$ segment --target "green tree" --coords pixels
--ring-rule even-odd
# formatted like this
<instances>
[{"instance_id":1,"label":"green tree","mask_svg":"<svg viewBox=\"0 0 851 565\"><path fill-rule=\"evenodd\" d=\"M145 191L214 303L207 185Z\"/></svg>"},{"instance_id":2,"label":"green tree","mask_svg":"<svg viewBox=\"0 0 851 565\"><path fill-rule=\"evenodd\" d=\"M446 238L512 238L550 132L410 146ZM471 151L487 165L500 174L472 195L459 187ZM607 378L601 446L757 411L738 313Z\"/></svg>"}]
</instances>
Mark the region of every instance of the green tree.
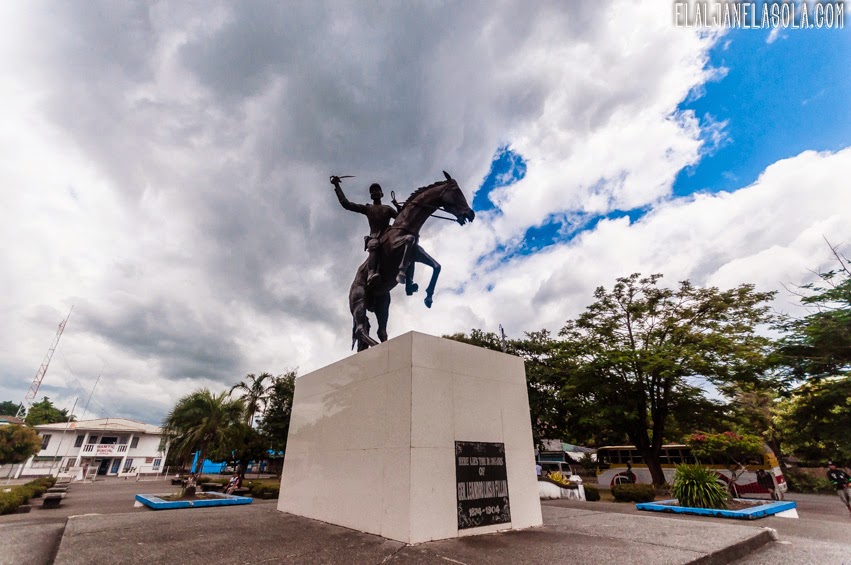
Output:
<instances>
[{"instance_id":1,"label":"green tree","mask_svg":"<svg viewBox=\"0 0 851 565\"><path fill-rule=\"evenodd\" d=\"M292 370L273 378L267 406L264 416L259 425L259 429L266 439L268 448L276 452L285 452L292 409L293 399L295 390L296 370Z\"/></svg>"},{"instance_id":2,"label":"green tree","mask_svg":"<svg viewBox=\"0 0 851 565\"><path fill-rule=\"evenodd\" d=\"M245 415L245 421L249 426L253 424L254 417L266 404L272 384L264 384L274 378L271 374L265 372L258 375L251 373L246 375L244 380L230 388L229 394L233 395L234 391L241 391L239 398L245 403L246 408Z\"/></svg>"},{"instance_id":3,"label":"green tree","mask_svg":"<svg viewBox=\"0 0 851 565\"><path fill-rule=\"evenodd\" d=\"M19 425L5 425L0 427L0 465L10 463L20 463L26 461L29 457L38 453L41 449L42 441L37 432L30 427Z\"/></svg>"},{"instance_id":4,"label":"green tree","mask_svg":"<svg viewBox=\"0 0 851 565\"><path fill-rule=\"evenodd\" d=\"M828 460L851 461L851 384L851 376L816 379L801 385L793 390L789 398L780 403L778 423L788 449L802 459L809 462L824 462Z\"/></svg>"},{"instance_id":5,"label":"green tree","mask_svg":"<svg viewBox=\"0 0 851 565\"><path fill-rule=\"evenodd\" d=\"M701 459L712 459L716 461L726 461L728 469L731 473L731 478L728 484L728 493L732 496L735 482L746 469L746 465L749 459L761 459L763 451L763 441L760 437L749 434L737 434L731 431L720 433L711 433L697 432L688 436L684 439L685 443L691 447L692 454Z\"/></svg>"},{"instance_id":6,"label":"green tree","mask_svg":"<svg viewBox=\"0 0 851 565\"><path fill-rule=\"evenodd\" d=\"M611 292L600 286L594 294L596 301L574 321L568 321L560 334L565 341L566 353L583 367L582 378L586 383L591 379L597 392L595 400L599 409L614 428L625 432L644 458L655 484L663 484L665 479L660 462L660 455L673 405L686 406L680 399L699 396L700 382L704 379L716 385L758 381L765 372L768 340L756 334L755 328L772 320L766 303L774 294L755 292L753 285L742 285L730 290L694 287L689 281L682 281L676 289L659 288L660 275L645 277L634 274L618 280Z\"/></svg>"},{"instance_id":7,"label":"green tree","mask_svg":"<svg viewBox=\"0 0 851 565\"><path fill-rule=\"evenodd\" d=\"M777 342L777 357L785 370L784 375L793 388L788 399L781 403L779 421L787 447L800 457L810 461L823 461L829 459L851 460L851 440L846 432L851 421L851 312L851 262L839 252L837 247L830 246L831 251L836 261L836 267L830 271L819 273L817 281L800 287L801 303L810 313L800 318L785 317L778 326L786 334Z\"/></svg>"},{"instance_id":8,"label":"green tree","mask_svg":"<svg viewBox=\"0 0 851 565\"><path fill-rule=\"evenodd\" d=\"M243 401L231 399L226 391L216 395L205 388L189 394L181 398L167 415L163 423L164 432L171 442L171 449L179 459L185 461L195 452L199 452L199 459L193 472L199 472L204 461L212 454L219 455L225 460L232 457L222 457L240 444L245 425L244 416L246 409Z\"/></svg>"},{"instance_id":9,"label":"green tree","mask_svg":"<svg viewBox=\"0 0 851 565\"><path fill-rule=\"evenodd\" d=\"M731 428L738 433L759 435L765 443L772 449L782 468L786 467L782 455L782 448L785 442L783 430L779 418L782 402L780 385L775 381L768 379L763 383L746 383L740 386L728 388L725 392L731 399L730 408L730 418ZM690 429L706 429L706 426L696 424Z\"/></svg>"},{"instance_id":10,"label":"green tree","mask_svg":"<svg viewBox=\"0 0 851 565\"><path fill-rule=\"evenodd\" d=\"M522 357L526 365L526 377L534 442L538 443L542 439L559 439L579 445L599 446L626 443L630 441L626 433L619 425L620 406L609 406L606 391L599 386L599 380L593 366L581 363L571 352L572 345L552 337L547 330L525 333L525 339L507 340L505 344L507 353ZM668 421L671 436L679 438L697 427L726 429L727 423L723 406L718 402L706 398L698 387L684 387L679 395L672 399ZM468 334L459 333L443 337L494 350L501 350L502 344L497 334L474 329Z\"/></svg>"},{"instance_id":11,"label":"green tree","mask_svg":"<svg viewBox=\"0 0 851 565\"><path fill-rule=\"evenodd\" d=\"M851 373L851 271L849 267L851 261L840 255L836 248L830 247L838 263L838 268L818 274L819 281L801 286L801 304L810 309L811 313L801 318L786 318L778 327L787 334L778 342L778 353L782 362L788 370L787 377L793 380L833 377Z\"/></svg>"},{"instance_id":12,"label":"green tree","mask_svg":"<svg viewBox=\"0 0 851 565\"><path fill-rule=\"evenodd\" d=\"M42 400L31 405L25 419L26 423L31 426L72 421L74 417L68 414L67 409L58 409L50 400L46 395Z\"/></svg>"},{"instance_id":13,"label":"green tree","mask_svg":"<svg viewBox=\"0 0 851 565\"><path fill-rule=\"evenodd\" d=\"M11 401L4 401L0 403L0 415L16 416L20 406L20 404L17 404Z\"/></svg>"}]
</instances>

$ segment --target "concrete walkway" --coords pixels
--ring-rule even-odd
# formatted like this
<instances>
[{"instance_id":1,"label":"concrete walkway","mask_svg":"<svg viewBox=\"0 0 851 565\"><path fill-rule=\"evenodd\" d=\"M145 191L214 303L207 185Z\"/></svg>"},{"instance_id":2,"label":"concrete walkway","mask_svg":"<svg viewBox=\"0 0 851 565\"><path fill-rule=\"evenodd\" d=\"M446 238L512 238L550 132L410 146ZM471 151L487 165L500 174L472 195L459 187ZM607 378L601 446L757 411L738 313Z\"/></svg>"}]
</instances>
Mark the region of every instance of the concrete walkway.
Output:
<instances>
[{"instance_id":1,"label":"concrete walkway","mask_svg":"<svg viewBox=\"0 0 851 565\"><path fill-rule=\"evenodd\" d=\"M445 564L591 563L620 562L658 564L705 563L726 563L743 556L771 541L771 531L763 528L724 524L696 525L684 520L665 518L649 518L549 506L544 506L545 526L529 530L433 542L412 546L343 528L278 512L274 503L259 502L248 506L219 509L204 509L71 517L68 521L54 562L60 565L101 563L122 564L146 564L166 561L190 564L233 563L380 564L384 563Z\"/></svg>"},{"instance_id":2,"label":"concrete walkway","mask_svg":"<svg viewBox=\"0 0 851 565\"><path fill-rule=\"evenodd\" d=\"M705 522L636 512L633 505L558 501L543 503L545 526L528 530L439 541L412 546L336 526L277 512L276 501L256 501L250 506L154 512L145 508L133 508L133 494L140 492L161 492L173 490L163 483L117 482L73 485L59 510L45 510L35 506L30 514L0 516L0 563L21 565L36 564L146 564L154 562L214 564L219 563L386 563L439 564L598 563L607 562L669 564L690 563L729 563L749 555L771 543L773 530L762 528L763 522L743 524L726 521Z\"/></svg>"}]
</instances>

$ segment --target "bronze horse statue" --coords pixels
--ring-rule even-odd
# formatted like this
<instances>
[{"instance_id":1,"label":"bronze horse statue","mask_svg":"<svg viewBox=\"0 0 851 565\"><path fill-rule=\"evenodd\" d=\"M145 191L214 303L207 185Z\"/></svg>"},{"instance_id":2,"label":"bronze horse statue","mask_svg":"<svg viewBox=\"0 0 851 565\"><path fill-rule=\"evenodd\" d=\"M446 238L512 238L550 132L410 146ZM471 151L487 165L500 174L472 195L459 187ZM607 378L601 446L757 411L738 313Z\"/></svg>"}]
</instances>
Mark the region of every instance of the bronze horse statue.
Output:
<instances>
[{"instance_id":1,"label":"bronze horse statue","mask_svg":"<svg viewBox=\"0 0 851 565\"><path fill-rule=\"evenodd\" d=\"M349 297L350 309L353 319L353 348L356 342L358 352L379 343L369 336L370 326L366 311L374 312L378 323L377 336L382 343L387 340L387 324L391 299L390 292L397 284L406 284L406 291L409 296L418 289L412 282L413 264L417 262L432 267L432 273L424 301L427 307L431 307L436 283L442 267L418 245L419 233L426 220L439 210L452 214L460 225L474 221L475 214L455 180L444 170L445 180L415 190L403 205L393 223L379 237L378 280L367 286L368 261L364 261L358 269L350 289Z\"/></svg>"}]
</instances>

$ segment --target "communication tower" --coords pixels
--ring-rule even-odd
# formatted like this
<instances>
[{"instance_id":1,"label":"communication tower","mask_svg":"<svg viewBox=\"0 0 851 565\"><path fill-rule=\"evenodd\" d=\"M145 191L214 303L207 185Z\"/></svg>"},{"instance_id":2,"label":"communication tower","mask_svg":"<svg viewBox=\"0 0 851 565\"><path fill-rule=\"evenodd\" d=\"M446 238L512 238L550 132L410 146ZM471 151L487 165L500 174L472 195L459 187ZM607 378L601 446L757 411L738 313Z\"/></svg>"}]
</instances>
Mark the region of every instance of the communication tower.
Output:
<instances>
[{"instance_id":1,"label":"communication tower","mask_svg":"<svg viewBox=\"0 0 851 565\"><path fill-rule=\"evenodd\" d=\"M27 408L35 398L46 373L50 362L69 318L73 309L73 305L66 318L60 322L57 332L34 378L22 404L21 404L17 413L18 418L22 417L26 404Z\"/></svg>"}]
</instances>

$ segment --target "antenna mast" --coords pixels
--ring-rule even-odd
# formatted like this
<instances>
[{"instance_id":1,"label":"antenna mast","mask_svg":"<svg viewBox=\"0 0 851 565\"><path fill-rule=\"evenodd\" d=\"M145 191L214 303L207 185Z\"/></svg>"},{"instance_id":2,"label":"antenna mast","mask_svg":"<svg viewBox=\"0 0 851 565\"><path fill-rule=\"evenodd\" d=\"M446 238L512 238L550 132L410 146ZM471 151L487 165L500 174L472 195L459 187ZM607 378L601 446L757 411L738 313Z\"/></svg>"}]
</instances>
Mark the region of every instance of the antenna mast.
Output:
<instances>
[{"instance_id":1,"label":"antenna mast","mask_svg":"<svg viewBox=\"0 0 851 565\"><path fill-rule=\"evenodd\" d=\"M20 406L18 411L16 417L20 418L23 414L26 403L28 407L35 398L46 373L50 362L69 318L73 309L73 305L66 318L59 324L57 332L37 372L25 397L24 401Z\"/></svg>"}]
</instances>

